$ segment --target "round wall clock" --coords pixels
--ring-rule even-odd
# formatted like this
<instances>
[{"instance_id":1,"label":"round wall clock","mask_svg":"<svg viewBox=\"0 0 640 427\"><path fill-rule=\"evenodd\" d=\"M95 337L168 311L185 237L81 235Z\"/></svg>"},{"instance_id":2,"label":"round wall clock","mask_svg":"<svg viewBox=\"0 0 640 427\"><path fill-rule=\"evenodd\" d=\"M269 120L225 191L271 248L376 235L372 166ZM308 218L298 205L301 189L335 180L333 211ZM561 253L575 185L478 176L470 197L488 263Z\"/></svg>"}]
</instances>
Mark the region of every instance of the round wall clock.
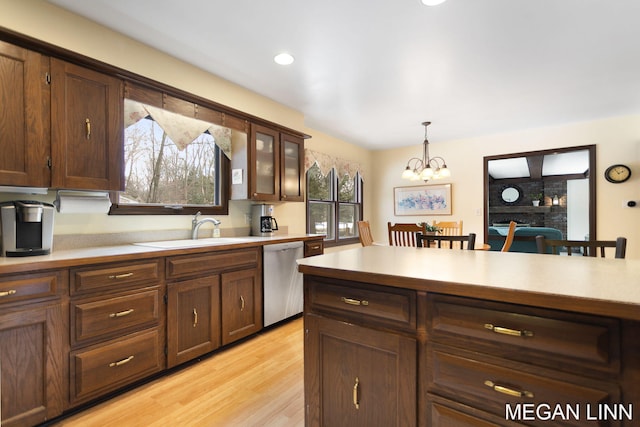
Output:
<instances>
[{"instance_id":1,"label":"round wall clock","mask_svg":"<svg viewBox=\"0 0 640 427\"><path fill-rule=\"evenodd\" d=\"M625 165L621 164L617 164L611 166L607 168L604 175L605 175L606 180L612 183L621 183L627 181L631 175L631 171L629 167Z\"/></svg>"}]
</instances>

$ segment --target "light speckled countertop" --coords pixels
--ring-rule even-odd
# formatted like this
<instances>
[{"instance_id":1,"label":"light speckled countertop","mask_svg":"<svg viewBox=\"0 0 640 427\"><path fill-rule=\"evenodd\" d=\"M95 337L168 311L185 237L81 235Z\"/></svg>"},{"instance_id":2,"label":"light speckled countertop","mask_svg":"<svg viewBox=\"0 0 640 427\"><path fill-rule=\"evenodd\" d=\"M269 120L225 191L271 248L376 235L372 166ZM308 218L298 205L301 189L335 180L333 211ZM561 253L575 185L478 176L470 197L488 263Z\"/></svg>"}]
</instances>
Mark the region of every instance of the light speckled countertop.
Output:
<instances>
[{"instance_id":1,"label":"light speckled countertop","mask_svg":"<svg viewBox=\"0 0 640 427\"><path fill-rule=\"evenodd\" d=\"M78 249L55 250L49 255L45 255L21 257L0 257L0 274L6 274L20 272L30 272L36 270L63 268L71 266L87 265L100 262L123 261L129 261L156 257L200 253L210 251L252 247L318 238L321 235L301 234L289 234L270 237L247 236L227 238L223 237L214 239L198 239L202 246L196 247L192 246L188 247L164 248L148 246L152 242L144 242L145 246L132 243L121 245L82 248Z\"/></svg>"},{"instance_id":2,"label":"light speckled countertop","mask_svg":"<svg viewBox=\"0 0 640 427\"><path fill-rule=\"evenodd\" d=\"M306 274L419 290L486 299L640 320L640 260L608 259L577 256L568 257L562 256L484 251L461 251L457 250L384 246L369 246L298 260L300 271Z\"/></svg>"}]
</instances>

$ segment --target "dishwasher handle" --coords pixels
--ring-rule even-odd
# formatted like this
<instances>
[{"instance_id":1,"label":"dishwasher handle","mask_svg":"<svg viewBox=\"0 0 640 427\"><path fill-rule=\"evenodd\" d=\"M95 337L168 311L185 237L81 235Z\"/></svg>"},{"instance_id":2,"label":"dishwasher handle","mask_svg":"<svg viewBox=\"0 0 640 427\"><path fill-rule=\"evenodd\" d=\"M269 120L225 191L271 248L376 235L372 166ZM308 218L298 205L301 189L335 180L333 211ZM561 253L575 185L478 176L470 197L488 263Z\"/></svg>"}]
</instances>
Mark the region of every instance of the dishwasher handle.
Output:
<instances>
[{"instance_id":1,"label":"dishwasher handle","mask_svg":"<svg viewBox=\"0 0 640 427\"><path fill-rule=\"evenodd\" d=\"M263 252L276 252L284 250L295 249L303 248L303 241L296 241L294 242L281 243L271 244L267 244L263 246Z\"/></svg>"}]
</instances>

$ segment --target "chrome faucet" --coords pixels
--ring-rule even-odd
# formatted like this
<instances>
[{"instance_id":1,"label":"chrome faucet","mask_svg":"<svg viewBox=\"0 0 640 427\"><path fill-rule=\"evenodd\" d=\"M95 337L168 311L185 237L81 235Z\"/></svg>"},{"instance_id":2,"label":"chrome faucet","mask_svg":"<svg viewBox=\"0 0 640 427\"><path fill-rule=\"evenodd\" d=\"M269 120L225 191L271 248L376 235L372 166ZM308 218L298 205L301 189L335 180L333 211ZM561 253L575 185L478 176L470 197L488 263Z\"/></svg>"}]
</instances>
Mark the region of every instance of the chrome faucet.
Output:
<instances>
[{"instance_id":1,"label":"chrome faucet","mask_svg":"<svg viewBox=\"0 0 640 427\"><path fill-rule=\"evenodd\" d=\"M217 219L213 218L204 218L200 220L198 220L198 216L202 214L199 210L194 216L192 220L192 239L195 240L198 238L198 232L200 227L203 223L210 222L216 226L220 225L221 221Z\"/></svg>"}]
</instances>

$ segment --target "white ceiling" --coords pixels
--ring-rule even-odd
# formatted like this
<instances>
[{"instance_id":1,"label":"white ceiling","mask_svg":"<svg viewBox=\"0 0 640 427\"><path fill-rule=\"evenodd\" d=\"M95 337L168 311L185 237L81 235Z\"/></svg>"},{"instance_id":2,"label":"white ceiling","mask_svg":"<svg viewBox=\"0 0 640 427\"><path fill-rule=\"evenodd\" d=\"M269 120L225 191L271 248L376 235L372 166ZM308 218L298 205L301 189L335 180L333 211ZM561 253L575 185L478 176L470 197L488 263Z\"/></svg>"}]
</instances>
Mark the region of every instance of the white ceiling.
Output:
<instances>
[{"instance_id":1,"label":"white ceiling","mask_svg":"<svg viewBox=\"0 0 640 427\"><path fill-rule=\"evenodd\" d=\"M576 151L548 154L542 156L542 166L541 175L545 177L549 176L586 174L589 170L589 150L580 150ZM527 157L516 157L514 158L508 158L492 160L488 161L488 173L491 178L495 179L528 178L532 176Z\"/></svg>"},{"instance_id":2,"label":"white ceiling","mask_svg":"<svg viewBox=\"0 0 640 427\"><path fill-rule=\"evenodd\" d=\"M421 144L424 134L421 122L430 120L429 140L433 143L449 140L640 112L640 0L450 0L436 7L423 6L419 0L203 0L48 0L54 3L304 113L307 126L364 147L375 149ZM286 50L296 58L294 64L285 67L274 64L272 56Z\"/></svg>"}]
</instances>

